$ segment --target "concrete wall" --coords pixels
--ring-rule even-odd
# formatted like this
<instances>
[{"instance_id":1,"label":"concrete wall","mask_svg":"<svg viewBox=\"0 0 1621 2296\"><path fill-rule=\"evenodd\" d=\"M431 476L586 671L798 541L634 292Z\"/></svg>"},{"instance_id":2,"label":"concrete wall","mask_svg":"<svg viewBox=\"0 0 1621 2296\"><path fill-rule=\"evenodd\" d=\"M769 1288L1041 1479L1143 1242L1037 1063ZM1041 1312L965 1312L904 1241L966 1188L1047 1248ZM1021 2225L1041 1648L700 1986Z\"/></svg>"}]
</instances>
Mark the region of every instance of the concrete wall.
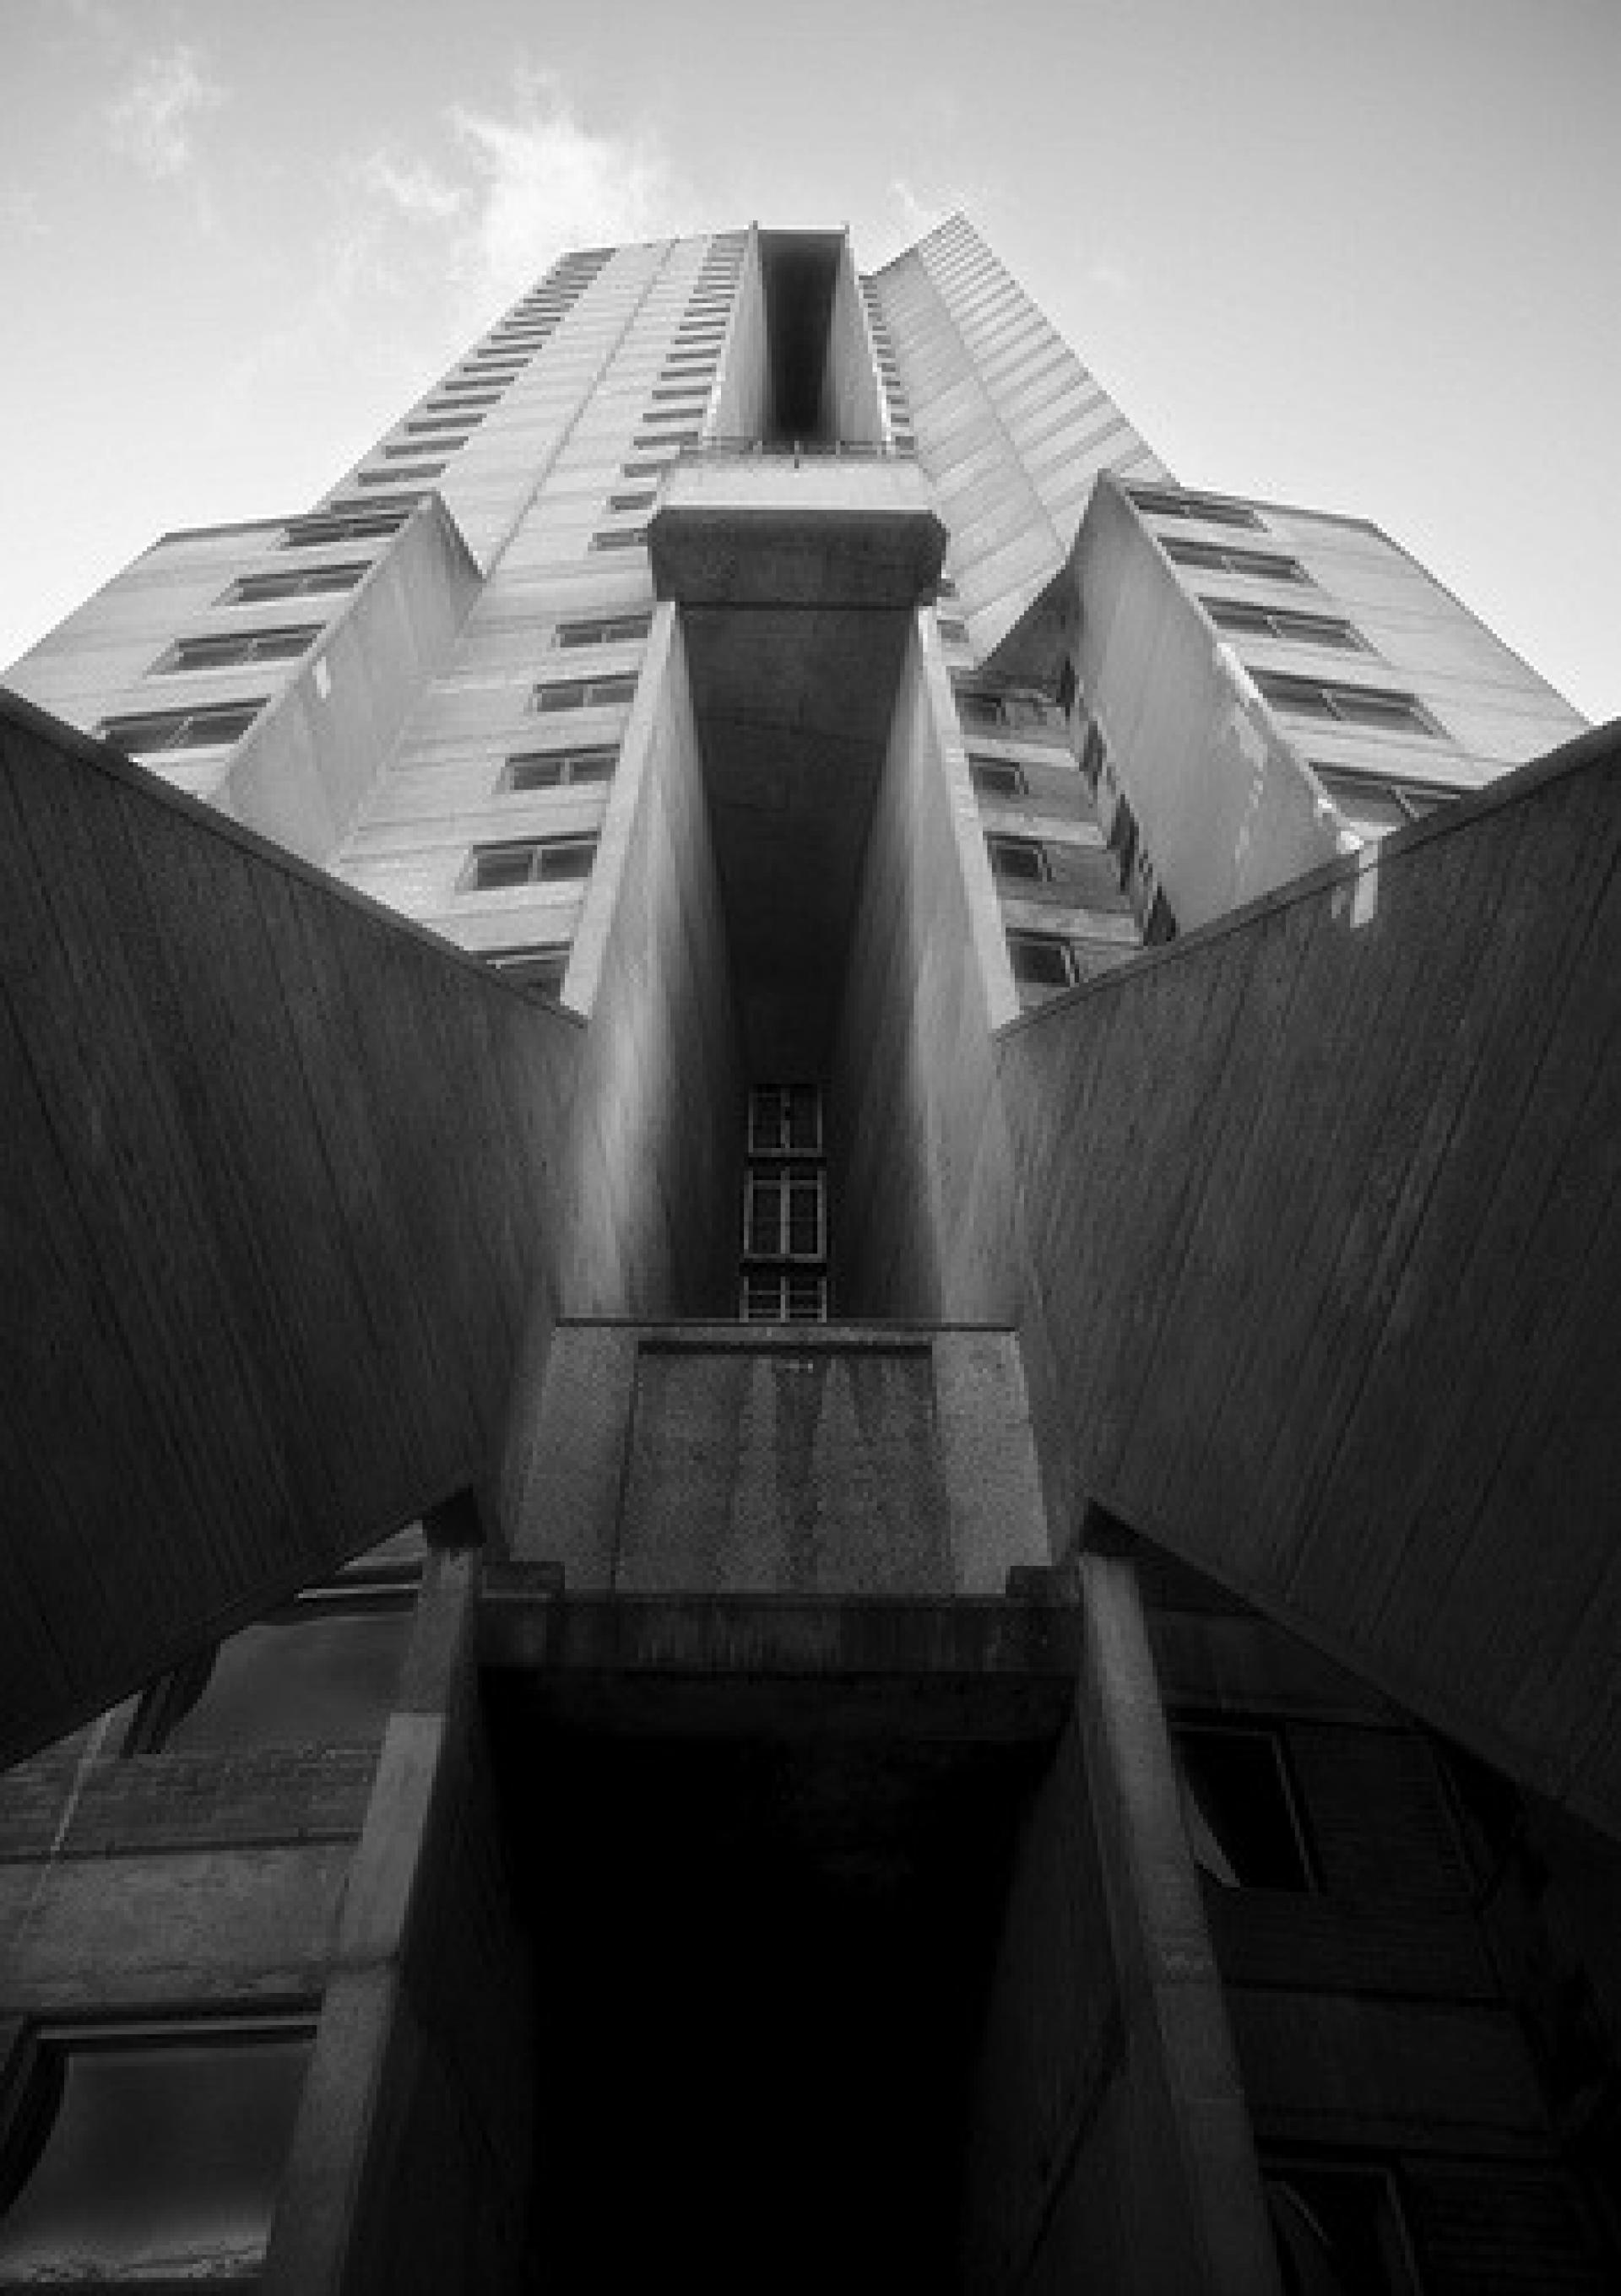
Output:
<instances>
[{"instance_id":1,"label":"concrete wall","mask_svg":"<svg viewBox=\"0 0 1621 2296\"><path fill-rule=\"evenodd\" d=\"M103 718L268 696L267 705L245 737L226 754L204 752L196 765L177 751L148 767L307 859L326 862L350 825L424 686L452 651L478 590L478 574L454 524L438 502L428 502L393 537L289 553L282 547L283 524L209 529L166 537L69 618L7 673L8 685L86 732ZM159 676L147 674L176 637L319 624L324 635L300 660ZM219 603L238 576L305 570L374 560L357 589L243 606Z\"/></svg>"},{"instance_id":2,"label":"concrete wall","mask_svg":"<svg viewBox=\"0 0 1621 2296\"><path fill-rule=\"evenodd\" d=\"M723 347L718 393L714 400L713 431L721 439L762 439L769 422L770 385L765 301L757 231L751 229L740 271L729 324Z\"/></svg>"},{"instance_id":3,"label":"concrete wall","mask_svg":"<svg viewBox=\"0 0 1621 2296\"><path fill-rule=\"evenodd\" d=\"M666 605L657 615L608 813L576 958L580 998L593 1013L582 1053L569 1193L572 1217L559 1287L569 1315L724 1315L734 1312L745 1101L728 953L681 634L675 610Z\"/></svg>"},{"instance_id":4,"label":"concrete wall","mask_svg":"<svg viewBox=\"0 0 1621 2296\"><path fill-rule=\"evenodd\" d=\"M917 614L900 687L852 923L828 1099L835 1293L848 1314L1005 1319L1015 1298L1009 1238L1011 1178L996 1088L991 1028L1017 1010L1001 922L955 713L930 614Z\"/></svg>"},{"instance_id":5,"label":"concrete wall","mask_svg":"<svg viewBox=\"0 0 1621 2296\"><path fill-rule=\"evenodd\" d=\"M952 536L948 562L978 655L989 653L1065 561L1096 474L1110 468L1146 480L1164 476L1165 468L967 222L959 216L876 274L871 282L893 334L916 428L917 448Z\"/></svg>"},{"instance_id":6,"label":"concrete wall","mask_svg":"<svg viewBox=\"0 0 1621 2296\"><path fill-rule=\"evenodd\" d=\"M1074 559L1082 611L1076 666L1087 711L1104 735L1110 768L1099 797L1106 811L1114 793L1123 790L1180 928L1189 931L1335 857L1341 849L1337 818L1238 663L1237 655L1193 603L1121 490L1106 482L1092 496Z\"/></svg>"},{"instance_id":7,"label":"concrete wall","mask_svg":"<svg viewBox=\"0 0 1621 2296\"><path fill-rule=\"evenodd\" d=\"M511 1551L516 1560L561 1562L570 1590L910 1595L1000 1594L1013 1566L1046 1562L1047 1547L1022 1377L1011 1333L988 1330L922 1332L728 1326L648 1331L627 1325L563 1324L555 1332L539 1409L530 1423Z\"/></svg>"},{"instance_id":8,"label":"concrete wall","mask_svg":"<svg viewBox=\"0 0 1621 2296\"><path fill-rule=\"evenodd\" d=\"M1177 1791L1136 1588L1128 1565L1094 1557L1083 1582L1084 1653L1076 1710L1025 1820L988 2002L966 2184L965 2285L992 2296L1098 2288L1131 2296L1200 2292L1262 2296L1277 2286L1242 2088L1177 1804Z\"/></svg>"},{"instance_id":9,"label":"concrete wall","mask_svg":"<svg viewBox=\"0 0 1621 2296\"><path fill-rule=\"evenodd\" d=\"M884 422L873 352L850 243L846 236L840 249L830 320L819 424L821 436L841 442L875 445L883 441Z\"/></svg>"}]
</instances>

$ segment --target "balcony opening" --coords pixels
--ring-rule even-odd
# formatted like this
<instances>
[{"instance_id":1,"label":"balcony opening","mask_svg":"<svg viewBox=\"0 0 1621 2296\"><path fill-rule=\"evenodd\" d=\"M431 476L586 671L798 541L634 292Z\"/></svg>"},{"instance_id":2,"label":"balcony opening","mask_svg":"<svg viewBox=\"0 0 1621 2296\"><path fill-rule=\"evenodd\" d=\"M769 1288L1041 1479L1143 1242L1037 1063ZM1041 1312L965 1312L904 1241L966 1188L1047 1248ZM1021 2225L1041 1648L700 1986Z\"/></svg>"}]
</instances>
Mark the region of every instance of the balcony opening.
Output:
<instances>
[{"instance_id":1,"label":"balcony opening","mask_svg":"<svg viewBox=\"0 0 1621 2296\"><path fill-rule=\"evenodd\" d=\"M843 234L761 232L759 245L766 336L764 408L761 440L768 449L829 452L840 446L873 446L884 436L876 381L848 244Z\"/></svg>"}]
</instances>

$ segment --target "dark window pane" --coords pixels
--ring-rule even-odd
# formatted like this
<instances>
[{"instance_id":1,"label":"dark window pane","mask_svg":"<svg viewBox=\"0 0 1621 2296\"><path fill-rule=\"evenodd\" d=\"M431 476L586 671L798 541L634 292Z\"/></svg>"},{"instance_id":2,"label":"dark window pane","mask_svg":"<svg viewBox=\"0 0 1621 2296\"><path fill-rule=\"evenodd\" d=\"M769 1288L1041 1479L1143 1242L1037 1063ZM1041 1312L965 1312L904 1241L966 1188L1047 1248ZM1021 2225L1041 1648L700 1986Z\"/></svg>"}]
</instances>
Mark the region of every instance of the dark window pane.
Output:
<instances>
[{"instance_id":1,"label":"dark window pane","mask_svg":"<svg viewBox=\"0 0 1621 2296\"><path fill-rule=\"evenodd\" d=\"M1173 1734L1184 1787L1184 1812L1196 1862L1224 1887L1305 1890L1313 1886L1280 1745L1270 1730L1180 1725Z\"/></svg>"},{"instance_id":2,"label":"dark window pane","mask_svg":"<svg viewBox=\"0 0 1621 2296\"><path fill-rule=\"evenodd\" d=\"M1070 986L1073 976L1069 952L1064 940L1046 935L1010 932L1007 937L1015 980L1025 985L1060 988Z\"/></svg>"},{"instance_id":3,"label":"dark window pane","mask_svg":"<svg viewBox=\"0 0 1621 2296\"><path fill-rule=\"evenodd\" d=\"M476 890L499 890L524 884L530 882L532 872L535 848L526 846L485 849L475 855L473 882Z\"/></svg>"},{"instance_id":4,"label":"dark window pane","mask_svg":"<svg viewBox=\"0 0 1621 2296\"><path fill-rule=\"evenodd\" d=\"M6 2284L81 2283L110 2276L239 2279L251 2275L262 2256L310 2047L307 2034L230 2040L43 2043L37 2094L27 2105L45 2121L43 2144L17 2198L0 2223L0 2278Z\"/></svg>"},{"instance_id":5,"label":"dark window pane","mask_svg":"<svg viewBox=\"0 0 1621 2296\"><path fill-rule=\"evenodd\" d=\"M361 1743L382 1736L391 1706L413 1614L408 1603L350 1610L325 1602L296 1603L232 1636L220 1646L199 1697L167 1734L168 1749L222 1751L280 1744Z\"/></svg>"}]
</instances>

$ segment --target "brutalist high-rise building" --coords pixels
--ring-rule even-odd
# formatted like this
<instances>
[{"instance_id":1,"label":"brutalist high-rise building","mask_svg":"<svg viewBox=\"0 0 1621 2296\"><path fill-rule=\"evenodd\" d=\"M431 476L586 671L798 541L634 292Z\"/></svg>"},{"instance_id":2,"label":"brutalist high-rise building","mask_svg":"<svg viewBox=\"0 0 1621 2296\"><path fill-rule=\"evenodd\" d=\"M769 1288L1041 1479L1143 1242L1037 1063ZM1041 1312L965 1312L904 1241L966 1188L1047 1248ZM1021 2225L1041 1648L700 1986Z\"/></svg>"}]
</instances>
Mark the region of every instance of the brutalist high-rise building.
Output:
<instances>
[{"instance_id":1,"label":"brutalist high-rise building","mask_svg":"<svg viewBox=\"0 0 1621 2296\"><path fill-rule=\"evenodd\" d=\"M634 2288L1019 2292L1578 2292L1613 2287L1621 2245L1618 1176L1621 757L1397 545L1362 519L1181 485L960 219L867 276L842 233L755 229L566 256L314 506L279 521L167 536L14 668L0 718L5 1258L0 1826L0 2285L252 2284L285 2295Z\"/></svg>"}]
</instances>

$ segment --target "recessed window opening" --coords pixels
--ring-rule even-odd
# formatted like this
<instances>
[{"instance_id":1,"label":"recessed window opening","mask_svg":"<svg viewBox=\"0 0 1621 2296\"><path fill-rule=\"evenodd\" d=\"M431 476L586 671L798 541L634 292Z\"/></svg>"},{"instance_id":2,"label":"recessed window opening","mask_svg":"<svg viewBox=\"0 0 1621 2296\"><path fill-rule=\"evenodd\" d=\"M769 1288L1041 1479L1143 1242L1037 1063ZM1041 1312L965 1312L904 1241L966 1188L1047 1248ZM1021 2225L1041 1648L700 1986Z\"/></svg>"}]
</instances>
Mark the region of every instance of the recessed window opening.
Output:
<instances>
[{"instance_id":1,"label":"recessed window opening","mask_svg":"<svg viewBox=\"0 0 1621 2296\"><path fill-rule=\"evenodd\" d=\"M819 1155L822 1149L820 1089L812 1084L755 1086L750 1091L748 1118L748 1152L752 1155Z\"/></svg>"},{"instance_id":2,"label":"recessed window opening","mask_svg":"<svg viewBox=\"0 0 1621 2296\"><path fill-rule=\"evenodd\" d=\"M532 692L532 706L539 713L547 714L585 708L613 706L629 702L634 697L637 682L635 674L617 674L606 676L554 681L538 685Z\"/></svg>"},{"instance_id":3,"label":"recessed window opening","mask_svg":"<svg viewBox=\"0 0 1621 2296\"><path fill-rule=\"evenodd\" d=\"M994 876L1005 882L1040 882L1047 881L1050 872L1044 847L1039 840L1014 836L987 833L985 840Z\"/></svg>"},{"instance_id":4,"label":"recessed window opening","mask_svg":"<svg viewBox=\"0 0 1621 2296\"><path fill-rule=\"evenodd\" d=\"M969 763L970 775L976 793L982 797L995 800L1014 800L1027 794L1026 778L1020 767L1010 762L970 755Z\"/></svg>"},{"instance_id":5,"label":"recessed window opening","mask_svg":"<svg viewBox=\"0 0 1621 2296\"><path fill-rule=\"evenodd\" d=\"M1139 509L1154 517L1197 521L1239 528L1258 529L1263 524L1258 514L1245 505L1190 494L1133 487L1127 490Z\"/></svg>"},{"instance_id":6,"label":"recessed window opening","mask_svg":"<svg viewBox=\"0 0 1621 2296\"><path fill-rule=\"evenodd\" d=\"M485 962L517 986L538 990L554 998L560 997L566 974L569 952L567 944L534 944L483 952Z\"/></svg>"},{"instance_id":7,"label":"recessed window opening","mask_svg":"<svg viewBox=\"0 0 1621 2296\"><path fill-rule=\"evenodd\" d=\"M1370 652L1366 640L1346 621L1337 617L1304 612L1248 602L1206 598L1202 602L1214 623L1225 632L1357 652Z\"/></svg>"},{"instance_id":8,"label":"recessed window opening","mask_svg":"<svg viewBox=\"0 0 1621 2296\"><path fill-rule=\"evenodd\" d=\"M298 596L344 593L357 586L369 570L369 562L353 562L284 573L273 572L241 578L217 603L219 606L263 603Z\"/></svg>"},{"instance_id":9,"label":"recessed window opening","mask_svg":"<svg viewBox=\"0 0 1621 2296\"><path fill-rule=\"evenodd\" d=\"M191 2284L202 2267L211 2285L258 2276L314 2039L310 2019L218 2018L45 2027L28 2036L0 2147L0 2282L6 2285Z\"/></svg>"},{"instance_id":10,"label":"recessed window opening","mask_svg":"<svg viewBox=\"0 0 1621 2296\"><path fill-rule=\"evenodd\" d=\"M1011 930L1005 934L1015 981L1022 986L1042 988L1061 989L1074 985L1076 978L1074 962L1067 942L1061 936Z\"/></svg>"},{"instance_id":11,"label":"recessed window opening","mask_svg":"<svg viewBox=\"0 0 1621 2296\"><path fill-rule=\"evenodd\" d=\"M1466 793L1453 789L1347 773L1321 765L1312 767L1347 825L1365 839L1377 839L1425 817Z\"/></svg>"},{"instance_id":12,"label":"recessed window opening","mask_svg":"<svg viewBox=\"0 0 1621 2296\"><path fill-rule=\"evenodd\" d=\"M465 882L465 890L480 893L528 886L580 882L589 876L598 842L593 835L509 841L475 848Z\"/></svg>"},{"instance_id":13,"label":"recessed window opening","mask_svg":"<svg viewBox=\"0 0 1621 2296\"><path fill-rule=\"evenodd\" d=\"M603 784L612 779L619 752L611 745L597 745L550 751L517 753L507 759L501 785L514 794L572 786Z\"/></svg>"},{"instance_id":14,"label":"recessed window opening","mask_svg":"<svg viewBox=\"0 0 1621 2296\"><path fill-rule=\"evenodd\" d=\"M628 643L645 640L650 632L651 616L646 612L563 623L556 627L555 643L561 647L572 648Z\"/></svg>"},{"instance_id":15,"label":"recessed window opening","mask_svg":"<svg viewBox=\"0 0 1621 2296\"><path fill-rule=\"evenodd\" d=\"M137 757L227 747L243 738L264 707L266 696L251 701L185 711L144 713L105 719L95 728L98 735L113 746Z\"/></svg>"},{"instance_id":16,"label":"recessed window opening","mask_svg":"<svg viewBox=\"0 0 1621 2296\"><path fill-rule=\"evenodd\" d=\"M1314 2154L1302 2158L1265 2157L1261 2163L1269 2215L1287 2296L1420 2296L1412 2246L1394 2177L1382 2165Z\"/></svg>"},{"instance_id":17,"label":"recessed window opening","mask_svg":"<svg viewBox=\"0 0 1621 2296\"><path fill-rule=\"evenodd\" d=\"M316 624L230 634L210 634L177 640L153 667L153 674L174 674L238 666L242 664L296 660L321 636L323 625Z\"/></svg>"},{"instance_id":18,"label":"recessed window opening","mask_svg":"<svg viewBox=\"0 0 1621 2296\"><path fill-rule=\"evenodd\" d=\"M383 537L397 532L409 514L409 510L375 511L369 509L353 515L318 515L288 524L280 546L288 549L316 547L336 542L350 542Z\"/></svg>"},{"instance_id":19,"label":"recessed window opening","mask_svg":"<svg viewBox=\"0 0 1621 2296\"><path fill-rule=\"evenodd\" d=\"M1163 537L1161 546L1174 563L1197 569L1222 571L1259 578L1283 580L1295 584L1308 584L1311 578L1299 561L1279 554L1185 539L1175 535Z\"/></svg>"},{"instance_id":20,"label":"recessed window opening","mask_svg":"<svg viewBox=\"0 0 1621 2296\"><path fill-rule=\"evenodd\" d=\"M1256 669L1251 673L1260 692L1280 710L1290 715L1346 724L1372 730L1444 738L1442 728L1415 695L1402 692L1303 678Z\"/></svg>"},{"instance_id":21,"label":"recessed window opening","mask_svg":"<svg viewBox=\"0 0 1621 2296\"><path fill-rule=\"evenodd\" d=\"M1178 1721L1171 1732L1182 1788L1184 1822L1196 1864L1214 1883L1230 1890L1256 1888L1303 1892L1317 1887L1281 1734L1267 1726Z\"/></svg>"}]
</instances>

